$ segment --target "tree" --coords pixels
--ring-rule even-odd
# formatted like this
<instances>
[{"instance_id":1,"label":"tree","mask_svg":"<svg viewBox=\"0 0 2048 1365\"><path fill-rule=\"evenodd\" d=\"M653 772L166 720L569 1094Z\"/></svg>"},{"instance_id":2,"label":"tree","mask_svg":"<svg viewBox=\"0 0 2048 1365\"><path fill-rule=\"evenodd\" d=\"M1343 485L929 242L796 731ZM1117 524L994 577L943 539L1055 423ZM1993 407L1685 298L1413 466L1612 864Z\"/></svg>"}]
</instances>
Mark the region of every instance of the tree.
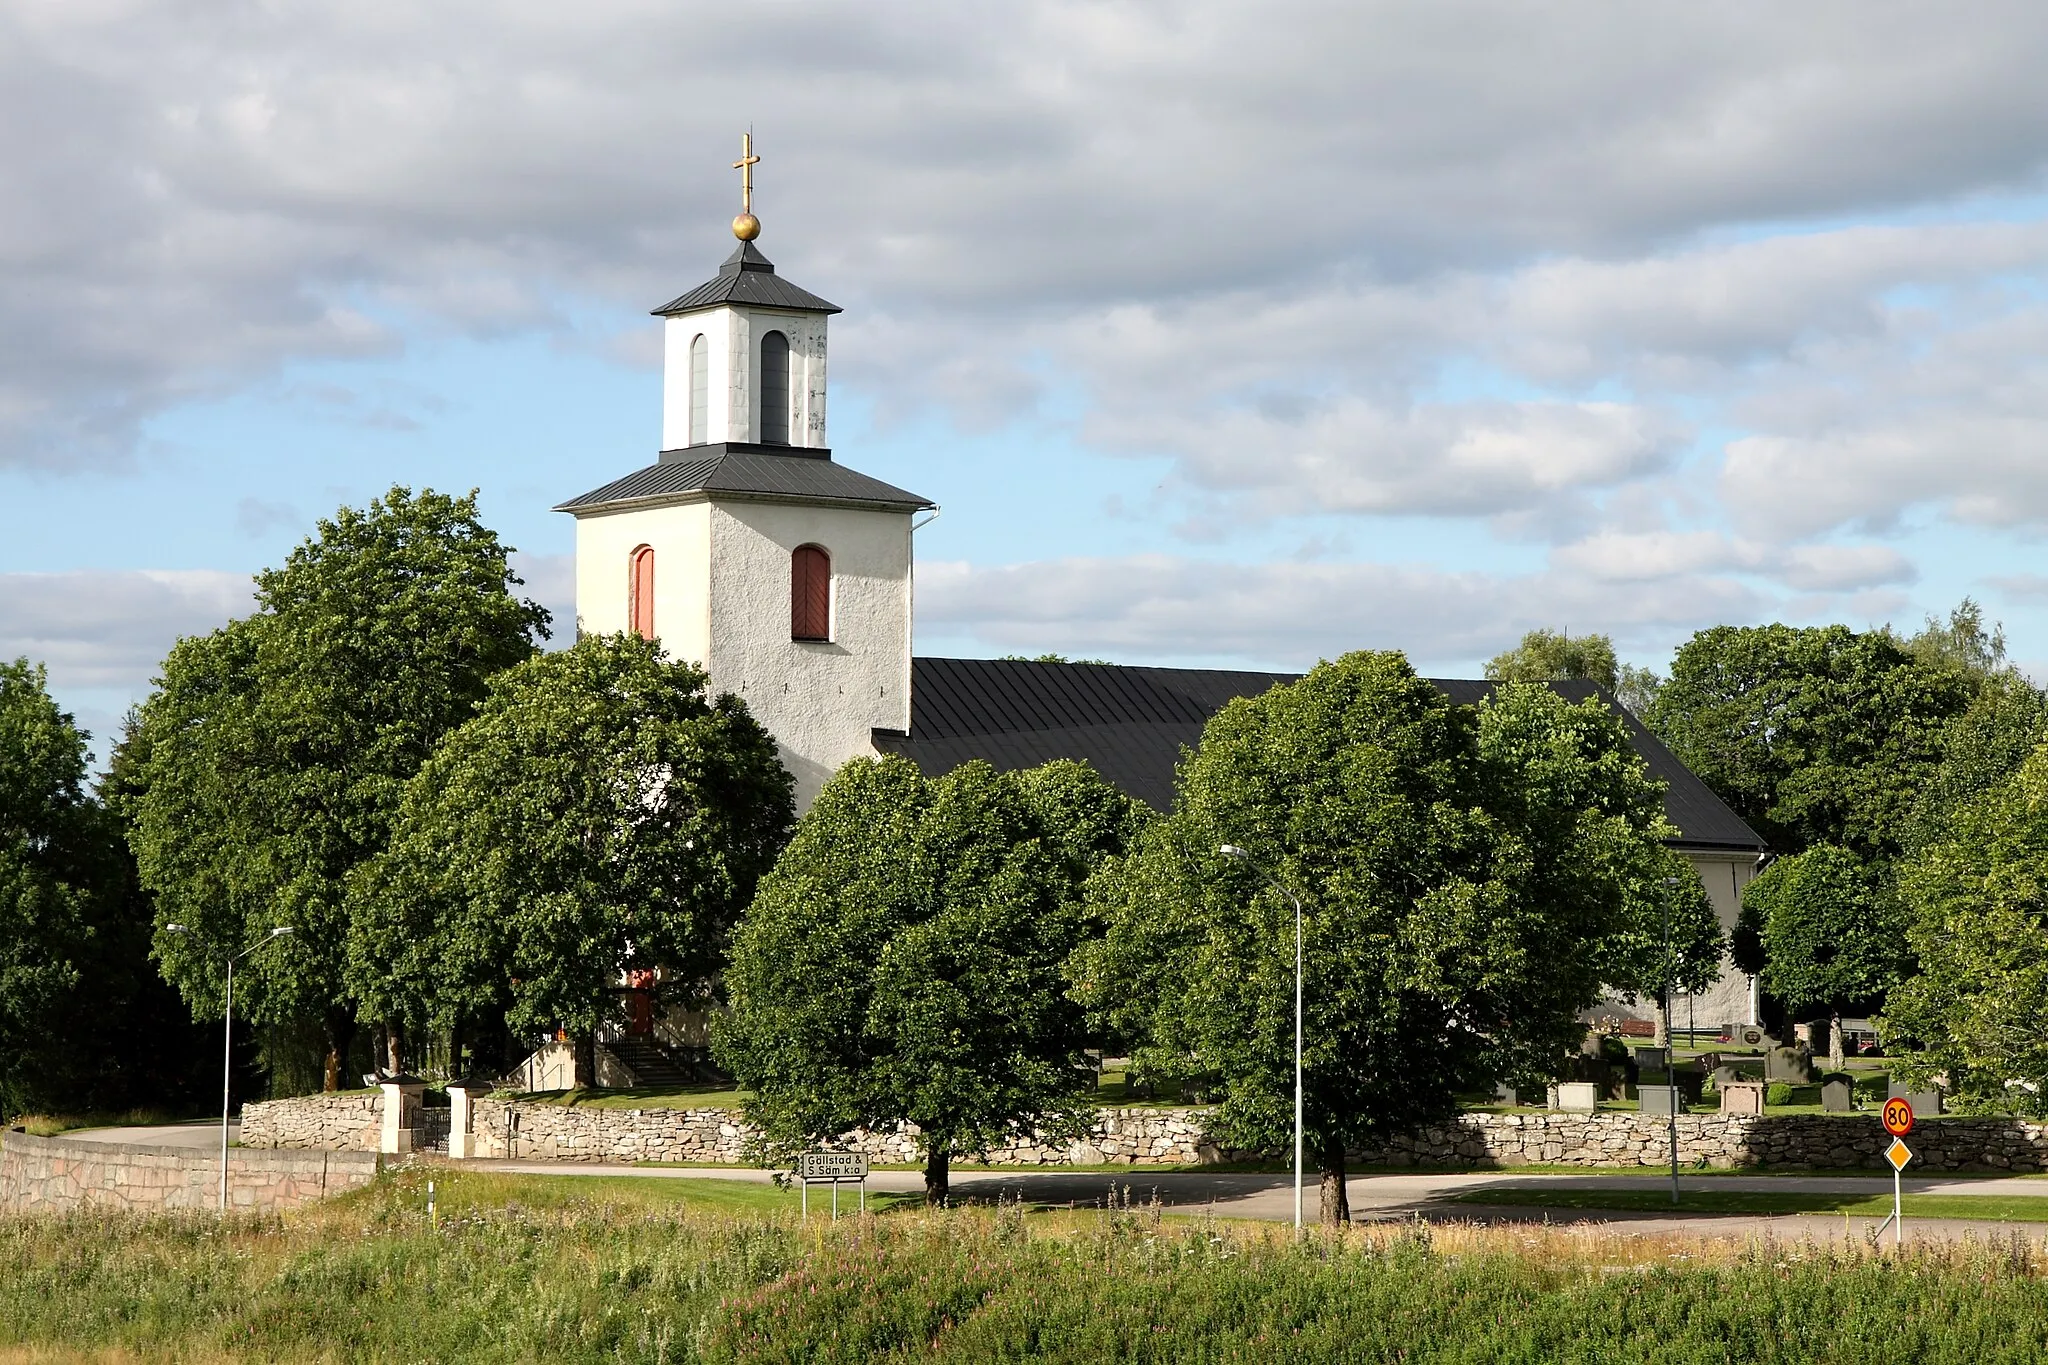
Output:
<instances>
[{"instance_id":1,"label":"tree","mask_svg":"<svg viewBox=\"0 0 2048 1365\"><path fill-rule=\"evenodd\" d=\"M19 1108L48 1076L59 1031L60 1009L80 980L76 960L90 939L95 896L94 815L85 788L85 736L48 695L45 671L24 659L0 663L0 1108Z\"/></svg>"},{"instance_id":2,"label":"tree","mask_svg":"<svg viewBox=\"0 0 2048 1365\"><path fill-rule=\"evenodd\" d=\"M851 761L825 786L744 919L726 976L732 1009L717 1022L716 1047L721 1064L754 1093L746 1108L774 1143L790 1148L860 1128L915 1124L925 1157L927 1201L946 1199L951 1161L1034 1130L1054 1139L1081 1134L1092 1111L1084 1013L1065 991L1064 967L1086 933L1085 880L1104 857L1121 851L1143 812L1081 765L1062 761L1027 773L999 773L981 761L929 780L904 758Z\"/></svg>"},{"instance_id":3,"label":"tree","mask_svg":"<svg viewBox=\"0 0 2048 1365\"><path fill-rule=\"evenodd\" d=\"M1292 1141L1294 927L1289 891L1305 903L1305 1131L1321 1177L1324 1221L1345 1219L1346 1149L1455 1114L1458 1094L1550 1075L1584 1032L1576 1017L1609 986L1641 990L1698 968L1663 956L1662 921L1668 903L1693 953L1717 960L1720 940L1703 886L1661 841L1669 835L1660 789L1632 749L1622 722L1598 699L1571 706L1546 687L1504 686L1479 708L1456 708L1395 654L1352 654L1261 696L1233 701L1208 722L1200 750L1182 766L1174 812L1090 884L1110 929L1101 945L1075 958L1076 993L1120 1030L1146 1040L1133 1060L1145 1077L1221 1087L1215 1130L1236 1145L1272 1149ZM1251 851L1250 863L1218 855L1225 842Z\"/></svg>"},{"instance_id":4,"label":"tree","mask_svg":"<svg viewBox=\"0 0 2048 1365\"><path fill-rule=\"evenodd\" d=\"M1929 662L1943 663L1983 679L2009 674L2013 671L2006 660L2006 641L2002 623L1994 623L1986 629L1982 606L1966 595L1945 620L1927 616L1921 630L1903 641L1905 648Z\"/></svg>"},{"instance_id":5,"label":"tree","mask_svg":"<svg viewBox=\"0 0 2048 1365\"><path fill-rule=\"evenodd\" d=\"M564 1029L577 1043L577 1084L594 1083L592 1042L602 1025L619 1018L622 973L654 972L661 995L694 1004L707 999L733 923L786 841L793 816L792 781L778 760L774 741L735 696L706 697L706 675L635 635L587 636L569 650L535 657L496 677L476 715L450 733L406 788L388 853L366 865L351 882L348 985L371 1010L451 1029L479 1016L496 1017L529 1037Z\"/></svg>"},{"instance_id":6,"label":"tree","mask_svg":"<svg viewBox=\"0 0 2048 1365\"><path fill-rule=\"evenodd\" d=\"M1885 631L1857 633L1840 626L1801 629L1774 624L1766 627L1718 627L1697 633L1677 652L1670 677L1645 720L1679 758L1775 848L1789 854L1817 844L1843 845L1870 861L1894 857L1904 843L1913 802L1942 758L1949 722L1971 705L1980 680L1947 660L1923 658Z\"/></svg>"},{"instance_id":7,"label":"tree","mask_svg":"<svg viewBox=\"0 0 2048 1365\"><path fill-rule=\"evenodd\" d=\"M395 488L364 511L344 508L277 568L258 575L258 611L207 636L185 638L174 647L121 755L133 783L131 840L143 884L158 902L157 954L165 973L198 1013L220 1011L223 958L286 924L297 932L252 958L237 973L237 1004L259 1022L317 1021L326 1036L325 1085L335 1089L358 1006L342 976L349 933L343 891L357 869L384 849L404 786L447 732L468 718L493 674L528 657L546 632L547 612L514 596L507 548L478 520L475 499ZM160 932L169 921L188 926L189 934Z\"/></svg>"},{"instance_id":8,"label":"tree","mask_svg":"<svg viewBox=\"0 0 2048 1365\"><path fill-rule=\"evenodd\" d=\"M1843 1064L1841 1017L1846 1009L1875 1002L1911 968L1905 921L1887 868L1873 866L1840 846L1820 845L1776 861L1743 890L1744 916L1754 920L1764 957L1760 983L1793 1010L1821 1007L1828 1010L1830 1066L1839 1070Z\"/></svg>"},{"instance_id":9,"label":"tree","mask_svg":"<svg viewBox=\"0 0 2048 1365\"><path fill-rule=\"evenodd\" d=\"M1902 1079L1923 1084L1938 1077L1962 1109L1998 1110L2048 1118L2048 985L2048 748L2037 749L2016 775L1960 810L1943 838L1916 853L1900 868L1899 889L1910 923L1908 937L1919 971L1893 986L1879 1024Z\"/></svg>"},{"instance_id":10,"label":"tree","mask_svg":"<svg viewBox=\"0 0 2048 1365\"><path fill-rule=\"evenodd\" d=\"M1535 682L1574 680L1592 681L1610 694L1616 692L1621 677L1612 640L1604 634L1573 636L1545 629L1527 631L1518 646L1497 655L1485 664L1485 678L1496 681Z\"/></svg>"},{"instance_id":11,"label":"tree","mask_svg":"<svg viewBox=\"0 0 2048 1365\"><path fill-rule=\"evenodd\" d=\"M2013 670L1989 676L1966 710L1951 721L1943 738L1941 761L1924 779L1913 804L1903 840L1909 851L1919 851L1946 837L1952 816L2013 777L2032 751L2048 734L2048 696Z\"/></svg>"}]
</instances>

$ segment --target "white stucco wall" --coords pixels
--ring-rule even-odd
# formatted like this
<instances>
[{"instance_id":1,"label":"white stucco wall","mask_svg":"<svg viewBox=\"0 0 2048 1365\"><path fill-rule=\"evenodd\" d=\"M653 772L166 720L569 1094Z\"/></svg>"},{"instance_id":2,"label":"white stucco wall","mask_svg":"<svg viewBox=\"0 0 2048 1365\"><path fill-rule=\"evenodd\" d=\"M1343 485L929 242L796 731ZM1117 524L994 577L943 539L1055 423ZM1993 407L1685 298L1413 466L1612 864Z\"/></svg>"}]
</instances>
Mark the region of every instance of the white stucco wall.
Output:
<instances>
[{"instance_id":1,"label":"white stucco wall","mask_svg":"<svg viewBox=\"0 0 2048 1365\"><path fill-rule=\"evenodd\" d=\"M576 525L577 632L595 634L628 630L632 551L644 543L655 553L655 630L671 657L704 665L711 650L711 605L710 600L711 508L706 501L579 516Z\"/></svg>"},{"instance_id":2,"label":"white stucco wall","mask_svg":"<svg viewBox=\"0 0 2048 1365\"><path fill-rule=\"evenodd\" d=\"M1674 1024L1682 1028L1690 1017L1703 1026L1755 1022L1750 978L1724 959L1723 972L1719 980L1694 997L1676 996L1673 1003ZM1733 929L1741 908L1741 892L1757 874L1756 855L1745 853L1722 854L1689 851L1686 855L1698 873L1725 932Z\"/></svg>"},{"instance_id":3,"label":"white stucco wall","mask_svg":"<svg viewBox=\"0 0 2048 1365\"><path fill-rule=\"evenodd\" d=\"M778 740L784 762L796 780L799 809L807 808L824 782L851 756L873 754L873 728L909 729L912 583L910 513L719 499L710 509L711 631L708 665L715 690L737 693ZM804 543L824 546L832 560L832 639L823 643L791 640L791 553Z\"/></svg>"},{"instance_id":4,"label":"white stucco wall","mask_svg":"<svg viewBox=\"0 0 2048 1365\"><path fill-rule=\"evenodd\" d=\"M761 429L757 412L760 338L772 331L783 331L790 344L788 443L805 448L827 448L826 407L827 315L721 305L665 319L662 449L676 449L689 445L690 344L698 334L706 336L708 352L706 442L756 442Z\"/></svg>"}]
</instances>

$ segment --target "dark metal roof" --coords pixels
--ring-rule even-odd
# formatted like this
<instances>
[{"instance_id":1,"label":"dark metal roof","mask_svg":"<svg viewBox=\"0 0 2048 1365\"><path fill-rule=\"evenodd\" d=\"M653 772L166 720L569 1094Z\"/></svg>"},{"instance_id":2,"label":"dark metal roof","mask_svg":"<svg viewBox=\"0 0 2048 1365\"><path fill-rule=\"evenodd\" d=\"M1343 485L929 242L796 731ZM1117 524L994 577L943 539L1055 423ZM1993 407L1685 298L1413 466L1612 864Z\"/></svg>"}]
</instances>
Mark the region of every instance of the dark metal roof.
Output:
<instances>
[{"instance_id":1,"label":"dark metal roof","mask_svg":"<svg viewBox=\"0 0 2048 1365\"><path fill-rule=\"evenodd\" d=\"M1197 748L1205 721L1231 699L1260 693L1299 676L1279 673L1013 661L914 658L910 735L876 730L876 748L909 757L927 774L938 774L977 758L1009 771L1065 757L1087 761L1114 786L1162 811L1172 806L1175 767L1183 751ZM1671 843L1680 849L1762 851L1765 843L1642 725L1589 682L1558 682L1548 685L1572 703L1599 696L1622 715L1636 749L1653 775L1666 783L1666 814L1681 833ZM1483 680L1429 680L1455 703L1476 705L1495 685Z\"/></svg>"},{"instance_id":2,"label":"dark metal roof","mask_svg":"<svg viewBox=\"0 0 2048 1365\"><path fill-rule=\"evenodd\" d=\"M662 452L656 463L556 506L555 511L582 512L601 507L667 498L699 492L786 498L810 502L833 502L916 510L935 506L927 499L834 463L826 450L734 443L709 444Z\"/></svg>"},{"instance_id":3,"label":"dark metal roof","mask_svg":"<svg viewBox=\"0 0 2048 1365\"><path fill-rule=\"evenodd\" d=\"M749 242L743 242L722 265L718 276L653 311L654 316L668 316L724 304L737 304L830 314L841 312L840 308L778 276L772 263Z\"/></svg>"}]
</instances>

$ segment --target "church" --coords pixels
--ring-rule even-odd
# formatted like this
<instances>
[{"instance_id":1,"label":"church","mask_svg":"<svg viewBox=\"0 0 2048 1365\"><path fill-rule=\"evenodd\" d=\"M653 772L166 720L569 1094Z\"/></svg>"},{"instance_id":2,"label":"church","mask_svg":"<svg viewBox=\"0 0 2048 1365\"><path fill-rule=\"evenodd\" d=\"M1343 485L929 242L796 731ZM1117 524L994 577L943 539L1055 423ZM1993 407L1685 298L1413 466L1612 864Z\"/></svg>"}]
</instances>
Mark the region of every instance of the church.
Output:
<instances>
[{"instance_id":1,"label":"church","mask_svg":"<svg viewBox=\"0 0 2048 1365\"><path fill-rule=\"evenodd\" d=\"M1204 722L1232 698L1259 693L1296 675L1266 672L916 657L913 647L914 533L938 508L933 500L860 473L834 459L827 432L827 323L838 307L783 278L755 244L761 225L751 212L749 177L747 210L733 221L738 244L713 278L654 310L664 328L662 447L654 462L557 506L576 519L576 607L579 632L637 632L708 671L711 691L738 694L776 739L802 811L841 764L855 757L899 753L933 775L978 758L1007 771L1065 758L1084 760L1127 793L1166 810L1181 747L1198 745ZM1666 810L1726 927L1765 852L1762 840L1631 715L1621 712L1641 756L1667 787ZM1674 1000L1674 1025L1684 1028L1689 1012L1702 1028L1756 1022L1755 983L1731 966L1707 992ZM1491 687L1481 681L1433 680L1456 703L1474 703ZM1554 684L1574 702L1594 693L1592 683Z\"/></svg>"}]
</instances>

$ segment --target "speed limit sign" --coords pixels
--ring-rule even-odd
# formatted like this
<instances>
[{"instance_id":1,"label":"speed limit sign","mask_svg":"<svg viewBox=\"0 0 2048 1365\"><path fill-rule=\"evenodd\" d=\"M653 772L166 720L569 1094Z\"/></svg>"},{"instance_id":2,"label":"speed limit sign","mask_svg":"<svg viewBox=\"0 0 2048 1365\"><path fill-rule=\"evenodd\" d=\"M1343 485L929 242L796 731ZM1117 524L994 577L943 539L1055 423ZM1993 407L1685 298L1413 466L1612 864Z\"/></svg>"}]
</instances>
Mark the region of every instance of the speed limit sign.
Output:
<instances>
[{"instance_id":1,"label":"speed limit sign","mask_svg":"<svg viewBox=\"0 0 2048 1365\"><path fill-rule=\"evenodd\" d=\"M1914 1115L1910 1103L1903 1098L1894 1097L1886 1101L1882 1111L1882 1120L1884 1128L1895 1137L1903 1137L1913 1129Z\"/></svg>"}]
</instances>

